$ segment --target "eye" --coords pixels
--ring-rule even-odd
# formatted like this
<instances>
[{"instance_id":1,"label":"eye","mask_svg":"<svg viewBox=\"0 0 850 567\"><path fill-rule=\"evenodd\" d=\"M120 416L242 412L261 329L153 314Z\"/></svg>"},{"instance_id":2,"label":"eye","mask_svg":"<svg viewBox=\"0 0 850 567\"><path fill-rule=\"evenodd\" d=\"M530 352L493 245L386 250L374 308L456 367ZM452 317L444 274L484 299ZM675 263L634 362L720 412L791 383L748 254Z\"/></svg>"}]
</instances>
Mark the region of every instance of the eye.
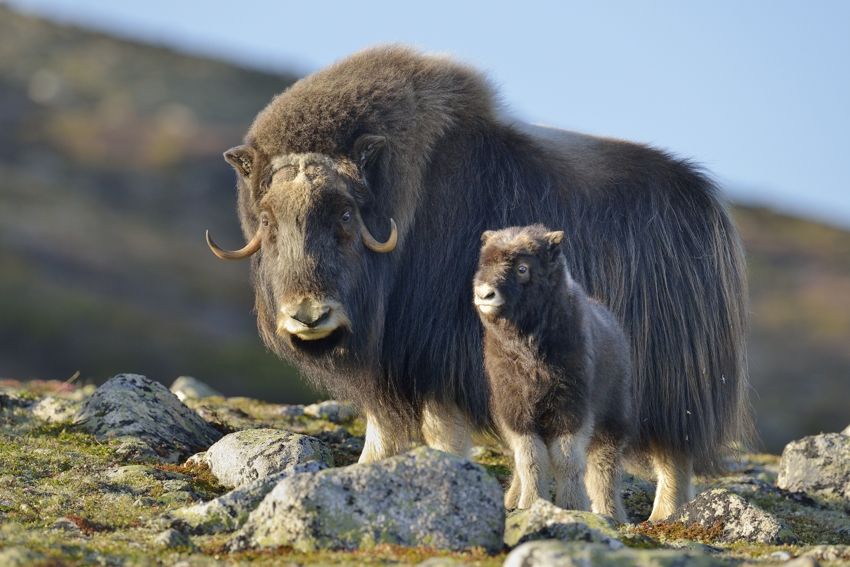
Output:
<instances>
[{"instance_id":1,"label":"eye","mask_svg":"<svg viewBox=\"0 0 850 567\"><path fill-rule=\"evenodd\" d=\"M528 270L528 268L526 265L522 264L518 266L517 270L519 274L526 274Z\"/></svg>"},{"instance_id":2,"label":"eye","mask_svg":"<svg viewBox=\"0 0 850 567\"><path fill-rule=\"evenodd\" d=\"M341 222L346 223L350 222L351 218L351 212L347 210L345 211L344 211L341 217Z\"/></svg>"},{"instance_id":3,"label":"eye","mask_svg":"<svg viewBox=\"0 0 850 567\"><path fill-rule=\"evenodd\" d=\"M267 216L262 214L261 221L262 226L267 227L269 224L269 220Z\"/></svg>"}]
</instances>

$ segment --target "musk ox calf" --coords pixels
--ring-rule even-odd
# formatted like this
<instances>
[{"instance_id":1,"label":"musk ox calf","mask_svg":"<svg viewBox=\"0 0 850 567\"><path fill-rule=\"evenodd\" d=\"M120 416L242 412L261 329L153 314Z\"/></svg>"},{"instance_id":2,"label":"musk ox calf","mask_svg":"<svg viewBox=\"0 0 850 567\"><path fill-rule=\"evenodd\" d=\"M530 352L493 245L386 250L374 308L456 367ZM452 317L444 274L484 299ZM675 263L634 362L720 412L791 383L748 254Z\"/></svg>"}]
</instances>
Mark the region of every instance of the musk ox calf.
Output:
<instances>
[{"instance_id":1,"label":"musk ox calf","mask_svg":"<svg viewBox=\"0 0 850 567\"><path fill-rule=\"evenodd\" d=\"M403 450L421 438L434 448L465 455L471 430L493 430L482 360L482 333L469 285L476 269L480 234L485 230L540 223L565 232L565 253L572 277L616 314L630 338L638 420L637 443L649 454L659 482L652 519L664 518L691 495L691 474L721 470L723 453L748 430L744 336L747 323L745 261L736 231L715 184L694 164L645 145L521 123L500 109L495 91L484 75L447 57L426 55L408 47L392 45L366 49L298 81L260 112L241 145L224 153L237 172L239 215L248 246L229 253L208 242L219 257L234 259L250 257L259 331L267 346L337 397L351 399L365 411L368 426L361 461L380 459Z\"/></svg>"},{"instance_id":2,"label":"musk ox calf","mask_svg":"<svg viewBox=\"0 0 850 567\"><path fill-rule=\"evenodd\" d=\"M474 301L484 328L484 363L491 390L491 409L502 438L514 452L514 476L504 501L508 508L528 508L539 497L549 500L550 467L556 479L555 505L568 509L592 510L621 522L627 521L619 493L623 450L634 427L629 346L621 327L607 308L588 298L579 284L570 275L560 246L565 233L535 225L483 232L479 265L474 280Z\"/></svg>"}]
</instances>

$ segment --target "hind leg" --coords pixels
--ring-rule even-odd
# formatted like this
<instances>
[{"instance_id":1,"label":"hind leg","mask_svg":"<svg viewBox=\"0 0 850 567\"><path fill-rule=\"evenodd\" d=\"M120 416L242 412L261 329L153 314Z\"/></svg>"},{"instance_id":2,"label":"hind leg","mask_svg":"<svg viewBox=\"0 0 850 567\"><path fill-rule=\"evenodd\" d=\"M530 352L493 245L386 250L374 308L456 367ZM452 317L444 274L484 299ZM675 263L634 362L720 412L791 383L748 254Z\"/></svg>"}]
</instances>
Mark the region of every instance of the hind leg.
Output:
<instances>
[{"instance_id":1,"label":"hind leg","mask_svg":"<svg viewBox=\"0 0 850 567\"><path fill-rule=\"evenodd\" d=\"M590 437L588 431L582 430L575 434L566 434L555 438L548 444L548 449L556 483L556 491L555 504L563 509L584 510L589 510L590 502L585 488L584 479L586 468L586 453Z\"/></svg>"},{"instance_id":2,"label":"hind leg","mask_svg":"<svg viewBox=\"0 0 850 567\"><path fill-rule=\"evenodd\" d=\"M627 516L623 507L620 492L622 468L622 443L606 441L593 441L588 449L587 458L587 471L585 477L585 484L592 504L591 510L596 513L608 516L618 523L623 523L627 521Z\"/></svg>"},{"instance_id":3,"label":"hind leg","mask_svg":"<svg viewBox=\"0 0 850 567\"><path fill-rule=\"evenodd\" d=\"M667 517L680 506L688 502L694 498L694 488L692 483L693 469L693 463L690 457L682 455L673 455L656 449L652 455L652 462L657 478L656 494L652 513L648 519L653 521L663 519Z\"/></svg>"},{"instance_id":4,"label":"hind leg","mask_svg":"<svg viewBox=\"0 0 850 567\"><path fill-rule=\"evenodd\" d=\"M514 457L514 474L505 498L505 508L528 508L539 498L550 500L548 486L550 464L546 445L540 437L534 434L525 434L521 435L503 428L502 435L504 440L512 450Z\"/></svg>"},{"instance_id":5,"label":"hind leg","mask_svg":"<svg viewBox=\"0 0 850 567\"><path fill-rule=\"evenodd\" d=\"M465 417L459 409L453 405L449 407L439 406L433 402L427 402L423 409L421 432L426 443L429 447L470 459L472 446L471 429Z\"/></svg>"}]
</instances>

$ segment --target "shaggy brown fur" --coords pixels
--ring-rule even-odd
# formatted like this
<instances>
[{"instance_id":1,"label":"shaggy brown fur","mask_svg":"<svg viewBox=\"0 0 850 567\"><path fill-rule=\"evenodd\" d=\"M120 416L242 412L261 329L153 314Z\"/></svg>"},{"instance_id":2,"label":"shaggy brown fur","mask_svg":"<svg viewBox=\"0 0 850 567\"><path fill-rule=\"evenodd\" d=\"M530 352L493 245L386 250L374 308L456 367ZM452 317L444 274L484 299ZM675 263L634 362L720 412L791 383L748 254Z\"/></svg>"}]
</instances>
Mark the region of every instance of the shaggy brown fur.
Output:
<instances>
[{"instance_id":1,"label":"shaggy brown fur","mask_svg":"<svg viewBox=\"0 0 850 567\"><path fill-rule=\"evenodd\" d=\"M614 316L602 305L587 298L580 285L570 277L560 246L564 232L551 232L541 225L484 232L483 245L473 287L474 300L484 327L484 364L491 390L491 406L496 423L514 452L515 471L505 506L527 508L539 497L549 499L549 467L556 474L556 505L569 509L588 509L588 491L595 512L607 515L619 522L627 521L620 498L621 455L631 433L635 430L631 400L632 392L629 345Z\"/></svg>"},{"instance_id":2,"label":"shaggy brown fur","mask_svg":"<svg viewBox=\"0 0 850 567\"><path fill-rule=\"evenodd\" d=\"M478 72L443 57L427 56L401 46L379 46L356 54L302 80L276 98L258 116L241 146L225 154L238 173L240 219L249 239L260 229L262 214L270 221L252 265L259 327L266 344L336 396L348 396L366 409L370 427L364 459L373 459L405 448L419 433L424 411L445 423L447 436L467 422L478 429L492 426L481 352L482 332L470 293L481 231L538 222L566 232L565 252L571 273L584 289L611 309L630 338L639 417L638 444L690 480L691 468L706 473L721 469L722 453L748 430L744 338L747 316L744 258L736 232L714 184L693 164L647 146L522 124L500 117L491 85ZM344 306L345 324L325 340L301 341L278 331L282 303L295 296L305 300ZM389 218L398 222L398 248L387 254L372 253L357 240L358 230L343 223L344 212L357 213L381 243L389 236ZM334 160L332 168L315 177L307 159L310 155ZM275 158L299 154L299 169L274 169Z\"/></svg>"}]
</instances>

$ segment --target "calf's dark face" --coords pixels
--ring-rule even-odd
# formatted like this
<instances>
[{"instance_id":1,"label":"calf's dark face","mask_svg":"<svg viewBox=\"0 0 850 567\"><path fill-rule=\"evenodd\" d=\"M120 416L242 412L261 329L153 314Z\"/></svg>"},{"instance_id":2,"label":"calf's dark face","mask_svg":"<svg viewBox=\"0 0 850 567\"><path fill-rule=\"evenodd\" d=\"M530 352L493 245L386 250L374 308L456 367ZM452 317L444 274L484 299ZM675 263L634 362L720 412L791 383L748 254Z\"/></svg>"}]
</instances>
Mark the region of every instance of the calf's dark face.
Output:
<instances>
[{"instance_id":1,"label":"calf's dark face","mask_svg":"<svg viewBox=\"0 0 850 567\"><path fill-rule=\"evenodd\" d=\"M522 330L536 326L537 320L567 276L560 248L563 232L549 232L542 228L531 230L506 229L498 232L488 231L482 235L483 244L473 285L474 303L481 318L485 325L505 323Z\"/></svg>"}]
</instances>

